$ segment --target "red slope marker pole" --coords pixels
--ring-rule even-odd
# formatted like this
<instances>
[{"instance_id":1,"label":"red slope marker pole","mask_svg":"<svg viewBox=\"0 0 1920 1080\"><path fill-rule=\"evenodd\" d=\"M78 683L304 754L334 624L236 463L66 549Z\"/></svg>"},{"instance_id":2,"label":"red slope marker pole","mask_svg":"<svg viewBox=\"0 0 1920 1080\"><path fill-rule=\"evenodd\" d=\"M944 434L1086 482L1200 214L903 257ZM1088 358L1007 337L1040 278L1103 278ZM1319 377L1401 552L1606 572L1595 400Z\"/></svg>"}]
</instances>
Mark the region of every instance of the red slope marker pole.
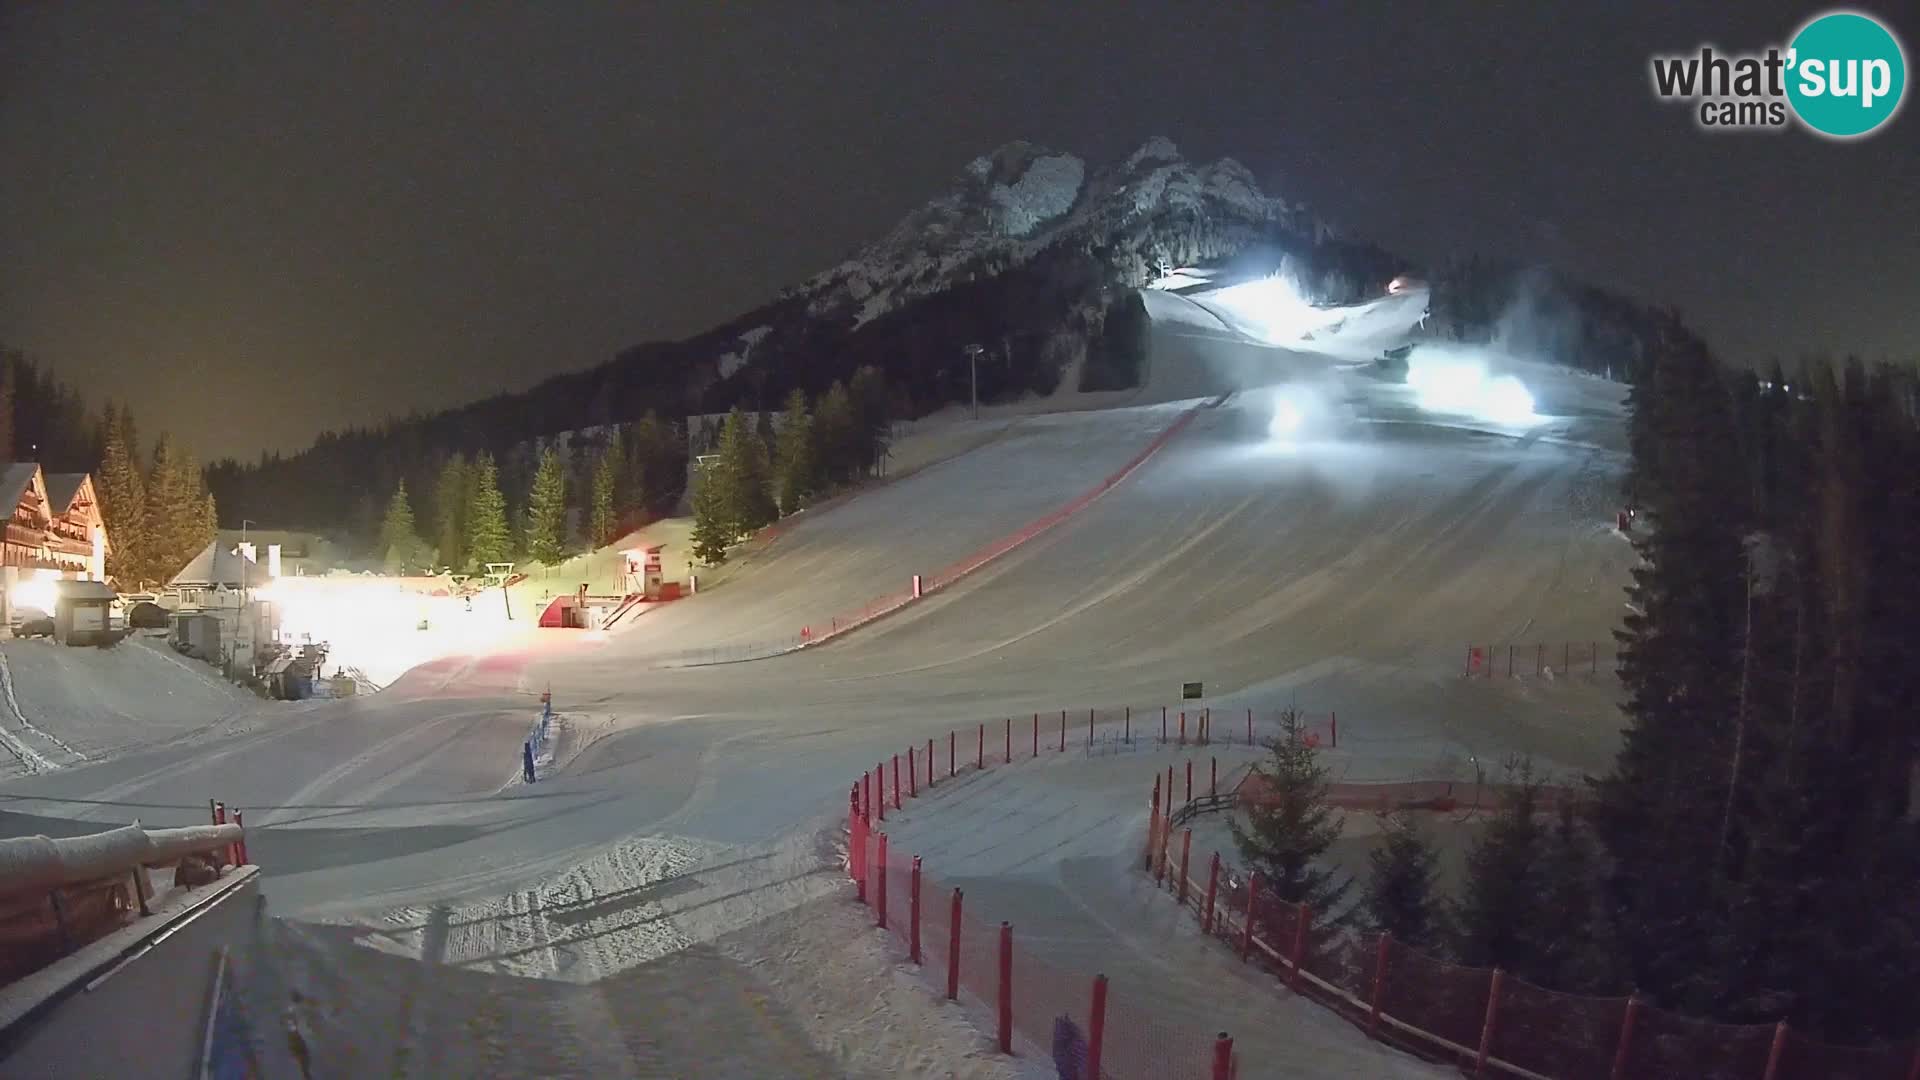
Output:
<instances>
[{"instance_id":1,"label":"red slope marker pole","mask_svg":"<svg viewBox=\"0 0 1920 1080\"><path fill-rule=\"evenodd\" d=\"M957 1000L957 992L959 983L961 956L960 950L963 902L962 889L954 888L951 895L950 910L947 986L946 991L948 1001Z\"/></svg>"}]
</instances>

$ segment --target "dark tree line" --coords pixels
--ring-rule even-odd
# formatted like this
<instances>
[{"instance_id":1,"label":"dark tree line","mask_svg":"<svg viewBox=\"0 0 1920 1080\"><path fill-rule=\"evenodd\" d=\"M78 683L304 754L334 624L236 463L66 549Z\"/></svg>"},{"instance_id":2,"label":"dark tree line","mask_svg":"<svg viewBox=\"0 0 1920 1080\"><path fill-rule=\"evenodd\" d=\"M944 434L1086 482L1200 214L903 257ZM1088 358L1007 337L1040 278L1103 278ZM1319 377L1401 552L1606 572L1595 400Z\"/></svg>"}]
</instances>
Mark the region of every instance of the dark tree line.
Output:
<instances>
[{"instance_id":1,"label":"dark tree line","mask_svg":"<svg viewBox=\"0 0 1920 1080\"><path fill-rule=\"evenodd\" d=\"M887 453L890 395L884 376L875 368L863 368L847 386L837 382L811 404L804 390L791 390L777 425L765 412L757 420L740 408L730 411L722 426L716 453L701 466L692 501L695 521L692 537L694 556L711 565L725 561L728 546L784 515L795 513L817 496L871 475Z\"/></svg>"},{"instance_id":2,"label":"dark tree line","mask_svg":"<svg viewBox=\"0 0 1920 1080\"><path fill-rule=\"evenodd\" d=\"M1641 510L1633 539L1640 555L1619 640L1627 726L1613 771L1594 780L1591 806L1546 811L1525 762L1512 762L1506 800L1469 856L1459 896L1437 896L1433 846L1406 817L1389 822L1362 903L1345 914L1466 963L1502 967L1538 984L1567 992L1616 994L1635 989L1655 1005L1697 1017L1747 1024L1786 1019L1809 1036L1840 1044L1912 1039L1920 1022L1920 810L1913 801L1920 782L1920 665L1913 662L1920 594L1920 385L1912 371L1816 363L1793 375L1726 370L1672 315L1660 315L1630 362L1630 497ZM1325 887L1287 887L1332 842L1311 811L1321 776L1307 756L1279 748L1264 771L1286 797L1245 854L1293 899L1334 898Z\"/></svg>"},{"instance_id":3,"label":"dark tree line","mask_svg":"<svg viewBox=\"0 0 1920 1080\"><path fill-rule=\"evenodd\" d=\"M581 543L602 547L645 519L669 511L679 499L685 482L685 441L680 429L648 413L638 422L513 447L502 460L484 450L471 457L460 453L441 456L436 465L403 471L386 497L376 536L367 536L372 552L393 571L476 570L490 563L531 560L551 565L571 555Z\"/></svg>"},{"instance_id":4,"label":"dark tree line","mask_svg":"<svg viewBox=\"0 0 1920 1080\"><path fill-rule=\"evenodd\" d=\"M1920 746L1920 668L1911 657L1920 602L1920 442L1912 372L1820 363L1792 376L1729 371L1675 324L1663 337L1633 386L1631 489L1647 520L1620 649L1629 723L1615 773L1599 781L1597 823L1613 862L1608 884L1626 960L1638 985L1680 1008L1742 1022L1787 1017L1828 1039L1910 1038L1920 1018L1913 978L1920 963L1920 833L1911 801Z\"/></svg>"},{"instance_id":5,"label":"dark tree line","mask_svg":"<svg viewBox=\"0 0 1920 1080\"><path fill-rule=\"evenodd\" d=\"M85 472L93 474L111 549L106 572L123 590L165 583L215 536L216 504L193 452L162 431L150 448L141 441L131 411L108 402L97 416L88 410L80 393L19 351L0 348L0 454L8 461L38 462L45 472Z\"/></svg>"},{"instance_id":6,"label":"dark tree line","mask_svg":"<svg viewBox=\"0 0 1920 1080\"><path fill-rule=\"evenodd\" d=\"M0 348L0 455L9 461L38 461L47 472L79 472L92 470L100 461L105 430L101 419L90 412L76 390L58 378L50 368L45 368L19 351Z\"/></svg>"}]
</instances>

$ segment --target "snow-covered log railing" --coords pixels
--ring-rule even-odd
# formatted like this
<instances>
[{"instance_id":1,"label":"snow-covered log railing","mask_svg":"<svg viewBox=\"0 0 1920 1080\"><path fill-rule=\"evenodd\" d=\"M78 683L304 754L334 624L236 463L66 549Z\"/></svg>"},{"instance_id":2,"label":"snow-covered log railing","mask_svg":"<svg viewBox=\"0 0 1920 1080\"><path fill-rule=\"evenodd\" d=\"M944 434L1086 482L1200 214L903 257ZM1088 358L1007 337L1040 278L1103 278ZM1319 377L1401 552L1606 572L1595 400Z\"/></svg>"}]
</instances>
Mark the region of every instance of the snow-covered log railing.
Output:
<instances>
[{"instance_id":1,"label":"snow-covered log railing","mask_svg":"<svg viewBox=\"0 0 1920 1080\"><path fill-rule=\"evenodd\" d=\"M185 889L216 879L225 867L243 865L247 857L243 825L225 822L225 807L216 804L214 824L149 830L133 824L78 837L58 838L35 836L0 839L0 984L38 969L148 913L156 892L150 870L173 867L172 887Z\"/></svg>"}]
</instances>

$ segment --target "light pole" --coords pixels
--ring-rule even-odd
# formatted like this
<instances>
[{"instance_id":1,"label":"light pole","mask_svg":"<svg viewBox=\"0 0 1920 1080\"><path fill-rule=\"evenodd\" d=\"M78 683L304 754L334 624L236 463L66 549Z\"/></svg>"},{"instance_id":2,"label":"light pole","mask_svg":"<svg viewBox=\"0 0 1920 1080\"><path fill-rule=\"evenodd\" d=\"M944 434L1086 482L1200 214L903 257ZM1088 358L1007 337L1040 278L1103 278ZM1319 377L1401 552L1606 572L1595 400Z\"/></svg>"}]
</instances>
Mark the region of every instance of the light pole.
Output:
<instances>
[{"instance_id":1,"label":"light pole","mask_svg":"<svg viewBox=\"0 0 1920 1080\"><path fill-rule=\"evenodd\" d=\"M977 368L977 359L984 350L980 344L969 344L965 350L969 358L970 378L971 419L978 420Z\"/></svg>"},{"instance_id":2,"label":"light pole","mask_svg":"<svg viewBox=\"0 0 1920 1080\"><path fill-rule=\"evenodd\" d=\"M248 631L249 664L257 654L257 628L254 624L250 601L250 566L251 560L248 556L247 539L247 527L254 523L244 517L241 526L241 539L236 550L242 565L242 588L241 623Z\"/></svg>"}]
</instances>

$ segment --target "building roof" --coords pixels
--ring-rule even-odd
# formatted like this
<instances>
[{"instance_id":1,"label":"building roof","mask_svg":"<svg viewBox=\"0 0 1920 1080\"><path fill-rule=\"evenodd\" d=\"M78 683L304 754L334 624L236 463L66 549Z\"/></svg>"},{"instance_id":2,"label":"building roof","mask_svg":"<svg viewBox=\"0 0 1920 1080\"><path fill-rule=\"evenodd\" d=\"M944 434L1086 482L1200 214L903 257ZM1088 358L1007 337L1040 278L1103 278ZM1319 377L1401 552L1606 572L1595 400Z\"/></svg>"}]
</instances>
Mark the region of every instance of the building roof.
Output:
<instances>
[{"instance_id":1,"label":"building roof","mask_svg":"<svg viewBox=\"0 0 1920 1080\"><path fill-rule=\"evenodd\" d=\"M240 530L220 530L215 537L178 572L169 579L169 585L224 585L238 588L244 584L264 585L268 579L268 546L276 543L282 547L283 575L324 573L338 563L338 554L329 542L315 534L278 531L247 530L246 541L256 546L256 560L250 564L234 553L243 536Z\"/></svg>"},{"instance_id":2,"label":"building roof","mask_svg":"<svg viewBox=\"0 0 1920 1080\"><path fill-rule=\"evenodd\" d=\"M50 473L45 475L45 481L51 514L64 514L70 509L74 500L89 478L89 473Z\"/></svg>"},{"instance_id":3,"label":"building roof","mask_svg":"<svg viewBox=\"0 0 1920 1080\"><path fill-rule=\"evenodd\" d=\"M63 601L111 601L117 598L117 593L110 587L100 582L85 580L62 580L55 583L58 596Z\"/></svg>"},{"instance_id":4,"label":"building roof","mask_svg":"<svg viewBox=\"0 0 1920 1080\"><path fill-rule=\"evenodd\" d=\"M37 463L27 462L25 463L7 463L0 472L0 501L6 508L4 513L10 516L13 507L17 505L41 469Z\"/></svg>"}]
</instances>

